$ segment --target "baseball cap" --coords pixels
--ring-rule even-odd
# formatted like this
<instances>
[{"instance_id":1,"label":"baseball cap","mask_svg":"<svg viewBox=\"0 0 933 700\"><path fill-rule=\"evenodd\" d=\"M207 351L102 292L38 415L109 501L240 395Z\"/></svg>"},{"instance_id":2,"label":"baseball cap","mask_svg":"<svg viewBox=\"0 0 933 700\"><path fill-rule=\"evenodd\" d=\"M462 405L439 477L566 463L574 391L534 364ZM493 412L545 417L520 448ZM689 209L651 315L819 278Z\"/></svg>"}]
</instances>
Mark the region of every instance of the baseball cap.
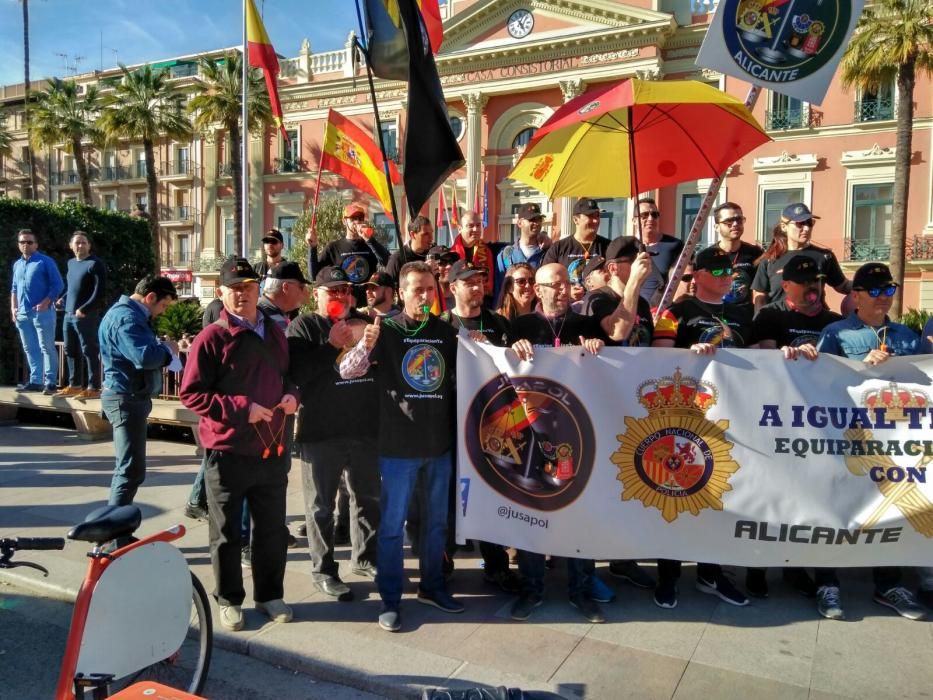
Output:
<instances>
[{"instance_id":1,"label":"baseball cap","mask_svg":"<svg viewBox=\"0 0 933 700\"><path fill-rule=\"evenodd\" d=\"M239 258L232 256L225 260L220 271L220 284L223 286L229 286L244 282L259 282L259 277L248 261L244 258Z\"/></svg>"},{"instance_id":2,"label":"baseball cap","mask_svg":"<svg viewBox=\"0 0 933 700\"><path fill-rule=\"evenodd\" d=\"M628 259L633 260L643 248L636 238L631 236L622 236L611 241L607 247L605 257L607 261L611 261L619 259Z\"/></svg>"},{"instance_id":3,"label":"baseball cap","mask_svg":"<svg viewBox=\"0 0 933 700\"><path fill-rule=\"evenodd\" d=\"M344 207L343 212L342 218L349 218L359 214L363 214L365 216L367 212L365 208L359 204L355 203L350 203Z\"/></svg>"},{"instance_id":4,"label":"baseball cap","mask_svg":"<svg viewBox=\"0 0 933 700\"><path fill-rule=\"evenodd\" d=\"M527 203L521 205L517 213L518 218L529 220L532 220L538 218L545 218L541 211L540 205L533 203Z\"/></svg>"},{"instance_id":5,"label":"baseball cap","mask_svg":"<svg viewBox=\"0 0 933 700\"><path fill-rule=\"evenodd\" d=\"M291 261L283 261L274 265L269 271L267 277L273 279L277 279L293 281L297 281L303 284L309 283L305 277L298 263Z\"/></svg>"},{"instance_id":6,"label":"baseball cap","mask_svg":"<svg viewBox=\"0 0 933 700\"><path fill-rule=\"evenodd\" d=\"M392 276L384 272L375 272L368 280L361 285L364 286L377 286L394 287L394 280Z\"/></svg>"},{"instance_id":7,"label":"baseball cap","mask_svg":"<svg viewBox=\"0 0 933 700\"><path fill-rule=\"evenodd\" d=\"M695 258L694 267L695 270L712 270L728 268L732 268L732 259L727 253L717 246L711 246L698 253Z\"/></svg>"},{"instance_id":8,"label":"baseball cap","mask_svg":"<svg viewBox=\"0 0 933 700\"><path fill-rule=\"evenodd\" d=\"M448 281L451 282L459 280L465 280L477 275L485 275L487 270L476 267L471 263L464 260L458 260L452 264L448 276Z\"/></svg>"},{"instance_id":9,"label":"baseball cap","mask_svg":"<svg viewBox=\"0 0 933 700\"><path fill-rule=\"evenodd\" d=\"M894 283L890 270L887 265L881 263L873 262L861 266L855 273L853 280L853 289L860 291L861 290L884 287Z\"/></svg>"},{"instance_id":10,"label":"baseball cap","mask_svg":"<svg viewBox=\"0 0 933 700\"><path fill-rule=\"evenodd\" d=\"M584 197L580 197L576 202L573 208L573 215L589 215L601 212L600 208L596 201L590 198Z\"/></svg>"},{"instance_id":11,"label":"baseball cap","mask_svg":"<svg viewBox=\"0 0 933 700\"><path fill-rule=\"evenodd\" d=\"M314 285L327 288L345 285L349 285L350 281L345 272L338 267L330 266L324 266L317 274L314 281Z\"/></svg>"},{"instance_id":12,"label":"baseball cap","mask_svg":"<svg viewBox=\"0 0 933 700\"><path fill-rule=\"evenodd\" d=\"M811 219L819 219L820 217L813 215L808 207L802 203L793 203L784 208L781 215L783 220L794 222L802 222Z\"/></svg>"},{"instance_id":13,"label":"baseball cap","mask_svg":"<svg viewBox=\"0 0 933 700\"><path fill-rule=\"evenodd\" d=\"M819 265L813 258L802 255L796 255L789 260L783 268L782 277L784 281L799 283L809 282L827 276L821 270Z\"/></svg>"},{"instance_id":14,"label":"baseball cap","mask_svg":"<svg viewBox=\"0 0 933 700\"><path fill-rule=\"evenodd\" d=\"M607 259L601 256L596 255L589 258L583 267L581 273L581 280L585 281L592 272L602 269L606 266Z\"/></svg>"},{"instance_id":15,"label":"baseball cap","mask_svg":"<svg viewBox=\"0 0 933 700\"><path fill-rule=\"evenodd\" d=\"M276 228L272 228L263 236L262 241L263 243L268 242L275 241L280 243L284 243L284 238L282 233Z\"/></svg>"},{"instance_id":16,"label":"baseball cap","mask_svg":"<svg viewBox=\"0 0 933 700\"><path fill-rule=\"evenodd\" d=\"M428 249L427 256L430 258L436 258L443 262L455 262L461 259L457 252L451 250L447 247L442 245L438 245Z\"/></svg>"}]
</instances>

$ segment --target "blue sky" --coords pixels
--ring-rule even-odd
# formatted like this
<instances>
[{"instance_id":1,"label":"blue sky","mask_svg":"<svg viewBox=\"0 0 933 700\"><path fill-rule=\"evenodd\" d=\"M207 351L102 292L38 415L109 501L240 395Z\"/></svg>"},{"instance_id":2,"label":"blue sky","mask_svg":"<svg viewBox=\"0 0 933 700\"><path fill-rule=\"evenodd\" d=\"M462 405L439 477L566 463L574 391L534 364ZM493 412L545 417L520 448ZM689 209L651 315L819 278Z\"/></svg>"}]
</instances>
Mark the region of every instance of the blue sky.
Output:
<instances>
[{"instance_id":1,"label":"blue sky","mask_svg":"<svg viewBox=\"0 0 933 700\"><path fill-rule=\"evenodd\" d=\"M97 69L114 67L118 61L129 64L156 60L240 44L242 34L242 0L29 0L31 79L73 74L65 68L66 63L74 65L76 55L85 57L77 65L81 73ZM358 27L353 0L254 0L263 13L265 26L278 53L289 57L297 55L302 39L308 37L314 52L321 52L341 48L349 31ZM0 0L0 85L23 82L23 34L21 0Z\"/></svg>"}]
</instances>

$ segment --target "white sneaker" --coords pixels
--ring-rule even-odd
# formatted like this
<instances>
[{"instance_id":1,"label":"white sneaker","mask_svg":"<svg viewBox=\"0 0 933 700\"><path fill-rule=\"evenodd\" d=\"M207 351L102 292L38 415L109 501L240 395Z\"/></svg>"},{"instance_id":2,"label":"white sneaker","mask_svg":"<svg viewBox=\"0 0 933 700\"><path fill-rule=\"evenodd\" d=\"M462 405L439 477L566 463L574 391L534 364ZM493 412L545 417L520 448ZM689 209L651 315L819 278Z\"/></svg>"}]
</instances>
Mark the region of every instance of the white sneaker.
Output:
<instances>
[{"instance_id":1,"label":"white sneaker","mask_svg":"<svg viewBox=\"0 0 933 700\"><path fill-rule=\"evenodd\" d=\"M274 622L283 623L290 622L293 618L293 610L281 599L276 599L268 601L256 603L256 609L265 614Z\"/></svg>"},{"instance_id":2,"label":"white sneaker","mask_svg":"<svg viewBox=\"0 0 933 700\"><path fill-rule=\"evenodd\" d=\"M243 628L244 622L241 606L226 606L220 605L220 625L225 629L232 631L238 631Z\"/></svg>"}]
</instances>

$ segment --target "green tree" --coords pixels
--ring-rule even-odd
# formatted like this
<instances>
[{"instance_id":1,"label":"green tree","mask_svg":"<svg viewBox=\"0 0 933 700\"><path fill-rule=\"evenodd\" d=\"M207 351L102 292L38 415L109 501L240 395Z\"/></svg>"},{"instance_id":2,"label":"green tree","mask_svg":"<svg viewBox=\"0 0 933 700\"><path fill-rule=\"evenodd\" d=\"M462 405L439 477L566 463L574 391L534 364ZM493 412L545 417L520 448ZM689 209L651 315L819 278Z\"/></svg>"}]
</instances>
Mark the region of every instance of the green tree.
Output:
<instances>
[{"instance_id":1,"label":"green tree","mask_svg":"<svg viewBox=\"0 0 933 700\"><path fill-rule=\"evenodd\" d=\"M0 112L0 156L10 156L12 153L12 135L6 125L6 115Z\"/></svg>"},{"instance_id":2,"label":"green tree","mask_svg":"<svg viewBox=\"0 0 933 700\"><path fill-rule=\"evenodd\" d=\"M73 154L81 188L83 203L92 205L89 173L83 140L97 141L100 137L95 122L99 108L97 87L93 86L88 87L83 97L79 95L75 80L62 81L55 78L44 92L40 93L31 114L29 135L32 146L37 149L44 147L50 149L59 144L64 144L65 151Z\"/></svg>"},{"instance_id":3,"label":"green tree","mask_svg":"<svg viewBox=\"0 0 933 700\"><path fill-rule=\"evenodd\" d=\"M933 4L926 0L878 0L865 8L842 60L842 82L847 87L854 86L865 92L877 92L884 86L896 80L897 90L896 107L897 115L890 268L895 281L900 284L890 315L895 318L901 315L905 263L906 231L912 148L912 131L916 74L933 72Z\"/></svg>"},{"instance_id":4,"label":"green tree","mask_svg":"<svg viewBox=\"0 0 933 700\"><path fill-rule=\"evenodd\" d=\"M155 270L161 265L161 238L159 232L157 197L157 185L154 144L161 139L184 140L190 138L192 131L191 124L184 110L184 94L171 84L168 69L156 71L149 64L132 71L120 63L120 68L123 74L113 93L102 98L103 109L97 124L106 142L115 143L123 140L143 142L146 168L148 210L147 214L152 240Z\"/></svg>"},{"instance_id":5,"label":"green tree","mask_svg":"<svg viewBox=\"0 0 933 700\"><path fill-rule=\"evenodd\" d=\"M344 236L344 226L342 218L343 200L335 195L322 195L318 203L315 226L318 234L318 250L322 251L327 244ZM292 246L286 255L287 259L298 262L306 278L311 279L307 264L308 247L305 238L312 218L313 208L309 208L300 215L296 221L292 231ZM302 312L316 310L316 298L312 295L309 304L302 308Z\"/></svg>"},{"instance_id":6,"label":"green tree","mask_svg":"<svg viewBox=\"0 0 933 700\"><path fill-rule=\"evenodd\" d=\"M229 136L230 152L227 156L231 165L235 208L234 227L238 256L247 256L249 252L243 249L242 214L243 201L242 180L242 168L249 165L242 163L241 149L242 127L241 121L242 101L242 61L240 52L226 52L221 62L206 56L199 57L200 93L191 99L188 109L194 116L194 125L199 131L208 132L217 124L221 124ZM273 121L269 99L261 72L250 68L248 75L248 100L247 107L248 131L255 133L265 130Z\"/></svg>"}]
</instances>

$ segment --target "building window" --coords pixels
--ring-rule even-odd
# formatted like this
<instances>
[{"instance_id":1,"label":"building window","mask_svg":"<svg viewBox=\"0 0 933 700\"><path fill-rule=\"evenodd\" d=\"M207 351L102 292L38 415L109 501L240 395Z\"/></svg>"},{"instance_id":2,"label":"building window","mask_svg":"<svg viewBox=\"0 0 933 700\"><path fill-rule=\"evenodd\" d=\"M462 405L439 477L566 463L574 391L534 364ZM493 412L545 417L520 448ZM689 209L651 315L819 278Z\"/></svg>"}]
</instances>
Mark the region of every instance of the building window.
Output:
<instances>
[{"instance_id":1,"label":"building window","mask_svg":"<svg viewBox=\"0 0 933 700\"><path fill-rule=\"evenodd\" d=\"M595 199L601 210L600 223L598 233L606 238L613 239L617 238L626 234L628 200L624 198Z\"/></svg>"},{"instance_id":2,"label":"building window","mask_svg":"<svg viewBox=\"0 0 933 700\"><path fill-rule=\"evenodd\" d=\"M800 99L771 91L770 96L769 108L766 112L766 130L782 130L800 128L808 125L805 116L807 111Z\"/></svg>"},{"instance_id":3,"label":"building window","mask_svg":"<svg viewBox=\"0 0 933 700\"><path fill-rule=\"evenodd\" d=\"M237 244L235 232L234 219L232 218L223 218L224 230L224 251L227 256L235 254L237 250Z\"/></svg>"},{"instance_id":4,"label":"building window","mask_svg":"<svg viewBox=\"0 0 933 700\"><path fill-rule=\"evenodd\" d=\"M704 198L702 195L695 193L681 195L681 215L679 235L681 240L686 240L687 236L692 228L694 221Z\"/></svg>"},{"instance_id":5,"label":"building window","mask_svg":"<svg viewBox=\"0 0 933 700\"><path fill-rule=\"evenodd\" d=\"M851 226L851 239L849 243L849 259L863 261L888 260L890 256L890 241L893 204L893 184L889 183L854 185L852 191Z\"/></svg>"},{"instance_id":6,"label":"building window","mask_svg":"<svg viewBox=\"0 0 933 700\"><path fill-rule=\"evenodd\" d=\"M290 252L294 242L292 234L297 220L297 216L279 216L278 219L277 228L282 232L284 240L283 254L287 257Z\"/></svg>"},{"instance_id":7,"label":"building window","mask_svg":"<svg viewBox=\"0 0 933 700\"><path fill-rule=\"evenodd\" d=\"M398 249L398 245L396 233L396 226L392 219L384 213L375 213L370 215L372 224L378 236L381 232L384 234L380 239L389 251L393 252Z\"/></svg>"},{"instance_id":8,"label":"building window","mask_svg":"<svg viewBox=\"0 0 933 700\"><path fill-rule=\"evenodd\" d=\"M764 245L768 245L772 237L771 233L773 229L780 221L781 213L786 206L793 203L802 201L804 197L803 188L790 188L786 189L770 189L764 191L762 215L759 224L758 241Z\"/></svg>"},{"instance_id":9,"label":"building window","mask_svg":"<svg viewBox=\"0 0 933 700\"><path fill-rule=\"evenodd\" d=\"M398 137L397 125L395 120L389 121L380 121L379 126L381 133L386 156L397 163L399 162Z\"/></svg>"},{"instance_id":10,"label":"building window","mask_svg":"<svg viewBox=\"0 0 933 700\"><path fill-rule=\"evenodd\" d=\"M103 198L103 209L110 211L117 211L117 200L116 195L110 194L106 194Z\"/></svg>"},{"instance_id":11,"label":"building window","mask_svg":"<svg viewBox=\"0 0 933 700\"><path fill-rule=\"evenodd\" d=\"M134 194L134 202L137 210L148 211L148 196L146 192L138 192Z\"/></svg>"},{"instance_id":12,"label":"building window","mask_svg":"<svg viewBox=\"0 0 933 700\"><path fill-rule=\"evenodd\" d=\"M172 262L176 265L191 265L190 237L187 235L178 235L175 239L174 261Z\"/></svg>"},{"instance_id":13,"label":"building window","mask_svg":"<svg viewBox=\"0 0 933 700\"><path fill-rule=\"evenodd\" d=\"M179 146L177 152L177 157L175 173L181 175L188 175L190 166L189 153L189 148L186 146Z\"/></svg>"},{"instance_id":14,"label":"building window","mask_svg":"<svg viewBox=\"0 0 933 700\"><path fill-rule=\"evenodd\" d=\"M512 144L512 148L517 148L524 149L532 139L537 130L537 127L528 127L519 132L513 140Z\"/></svg>"},{"instance_id":15,"label":"building window","mask_svg":"<svg viewBox=\"0 0 933 700\"><path fill-rule=\"evenodd\" d=\"M461 116L455 115L449 115L449 121L453 134L458 141L462 138L465 132L465 123Z\"/></svg>"},{"instance_id":16,"label":"building window","mask_svg":"<svg viewBox=\"0 0 933 700\"><path fill-rule=\"evenodd\" d=\"M886 83L873 92L867 91L862 92L860 99L855 104L855 110L854 121L859 122L868 122L894 119L894 109L895 103L894 96L896 92L893 83Z\"/></svg>"}]
</instances>

